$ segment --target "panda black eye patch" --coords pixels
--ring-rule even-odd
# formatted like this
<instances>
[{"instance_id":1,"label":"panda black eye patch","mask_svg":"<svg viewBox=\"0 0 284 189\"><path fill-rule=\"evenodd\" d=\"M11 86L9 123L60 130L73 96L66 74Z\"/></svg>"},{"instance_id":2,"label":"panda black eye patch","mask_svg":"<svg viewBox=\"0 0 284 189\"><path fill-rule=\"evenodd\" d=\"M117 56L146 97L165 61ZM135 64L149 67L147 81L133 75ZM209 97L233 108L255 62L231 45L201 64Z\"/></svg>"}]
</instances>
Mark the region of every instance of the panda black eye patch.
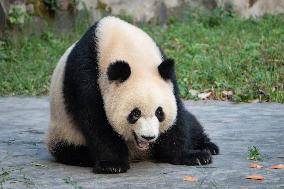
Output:
<instances>
[{"instance_id":1,"label":"panda black eye patch","mask_svg":"<svg viewBox=\"0 0 284 189\"><path fill-rule=\"evenodd\" d=\"M137 108L136 108L132 110L130 114L129 114L127 119L130 124L133 124L137 122L137 121L141 116L141 111Z\"/></svg>"},{"instance_id":2,"label":"panda black eye patch","mask_svg":"<svg viewBox=\"0 0 284 189\"><path fill-rule=\"evenodd\" d=\"M164 121L165 117L164 111L163 111L162 107L158 107L156 110L155 114L157 118L159 121L160 122Z\"/></svg>"}]
</instances>

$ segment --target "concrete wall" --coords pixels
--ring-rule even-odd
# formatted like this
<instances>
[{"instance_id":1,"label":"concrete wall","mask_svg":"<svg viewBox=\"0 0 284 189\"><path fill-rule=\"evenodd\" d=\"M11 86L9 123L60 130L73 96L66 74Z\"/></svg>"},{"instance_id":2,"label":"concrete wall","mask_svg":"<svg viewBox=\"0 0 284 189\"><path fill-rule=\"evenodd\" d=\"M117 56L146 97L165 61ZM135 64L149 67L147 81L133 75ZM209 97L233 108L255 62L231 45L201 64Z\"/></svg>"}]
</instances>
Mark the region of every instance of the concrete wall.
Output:
<instances>
[{"instance_id":1,"label":"concrete wall","mask_svg":"<svg viewBox=\"0 0 284 189\"><path fill-rule=\"evenodd\" d=\"M212 1L214 5L215 0L82 0L83 3L92 14L95 19L98 15L98 11L100 12L104 11L109 12L114 15L123 14L131 16L135 21L149 21L152 19L158 19L162 16L168 13L173 11L174 9L186 6L199 6L208 5L209 8ZM83 8L82 4L78 7Z\"/></svg>"},{"instance_id":2,"label":"concrete wall","mask_svg":"<svg viewBox=\"0 0 284 189\"><path fill-rule=\"evenodd\" d=\"M231 6L232 10L239 15L245 18L262 16L267 13L271 14L284 13L284 0L83 0L87 8L97 17L98 15L98 8L104 8L108 11L115 15L120 14L125 14L129 15L133 18L138 21L148 21L154 18L161 16L161 11L169 12L173 9L186 6L193 7L199 6L198 7L210 9L218 7L226 7ZM104 5L99 7L98 4Z\"/></svg>"},{"instance_id":3,"label":"concrete wall","mask_svg":"<svg viewBox=\"0 0 284 189\"><path fill-rule=\"evenodd\" d=\"M273 14L284 13L284 0L217 0L217 3L219 7L225 7L229 5L233 5L232 6L233 11L237 13L239 15L245 18L262 16L265 14Z\"/></svg>"},{"instance_id":4,"label":"concrete wall","mask_svg":"<svg viewBox=\"0 0 284 189\"><path fill-rule=\"evenodd\" d=\"M166 23L168 15L179 13L177 12L186 7L199 7L207 9L213 9L217 7L230 8L232 11L245 18L262 16L267 13L271 14L284 13L284 0L78 0L79 4L75 5L70 3L70 0L56 0L56 10L52 13L54 22L58 22L58 26L66 27L68 31L74 21L75 11L80 10L87 9L92 17L92 22L97 20L102 17L109 14L115 15L122 14L129 16L135 20L133 21L143 21L158 20L161 24ZM44 0L31 1L27 0L0 0L0 33L7 22L9 7L16 4L24 7L27 13L32 15L36 18L33 20L44 20L45 17L50 17L49 9L44 2Z\"/></svg>"}]
</instances>

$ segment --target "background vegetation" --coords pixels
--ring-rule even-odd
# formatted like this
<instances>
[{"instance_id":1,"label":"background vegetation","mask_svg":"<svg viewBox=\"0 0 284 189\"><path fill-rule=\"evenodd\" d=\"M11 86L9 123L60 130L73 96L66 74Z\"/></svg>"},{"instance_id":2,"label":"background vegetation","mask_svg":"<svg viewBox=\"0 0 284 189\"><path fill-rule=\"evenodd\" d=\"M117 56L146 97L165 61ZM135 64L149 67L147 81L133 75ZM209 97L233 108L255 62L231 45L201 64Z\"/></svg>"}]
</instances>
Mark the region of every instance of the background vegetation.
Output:
<instances>
[{"instance_id":1,"label":"background vegetation","mask_svg":"<svg viewBox=\"0 0 284 189\"><path fill-rule=\"evenodd\" d=\"M246 102L255 100L268 101L284 103L284 15L270 16L264 16L264 18L244 20L220 9L216 9L213 13L194 11L188 11L180 16L169 18L167 27L161 27L160 25L143 23L137 24L158 42L168 56L176 59L178 81L182 96L187 99L199 99L192 91L198 91L195 93L210 93L209 99L227 99L238 102ZM4 96L17 95L48 95L49 82L55 65L68 46L80 38L89 26L88 22L78 21L75 31L58 35L48 31L40 35L27 36L23 35L6 35L0 39L0 95ZM122 17L130 21L130 17Z\"/></svg>"}]
</instances>

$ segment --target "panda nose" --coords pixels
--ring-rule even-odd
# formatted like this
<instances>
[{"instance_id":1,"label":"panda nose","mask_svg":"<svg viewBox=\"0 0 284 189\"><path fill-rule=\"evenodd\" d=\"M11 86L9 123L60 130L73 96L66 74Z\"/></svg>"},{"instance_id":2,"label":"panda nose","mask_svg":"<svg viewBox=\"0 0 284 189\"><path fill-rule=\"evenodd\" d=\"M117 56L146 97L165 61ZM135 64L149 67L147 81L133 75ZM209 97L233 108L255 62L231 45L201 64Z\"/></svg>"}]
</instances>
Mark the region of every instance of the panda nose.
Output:
<instances>
[{"instance_id":1,"label":"panda nose","mask_svg":"<svg viewBox=\"0 0 284 189\"><path fill-rule=\"evenodd\" d=\"M148 141L154 139L156 137L154 136L147 136L141 135L142 138Z\"/></svg>"}]
</instances>

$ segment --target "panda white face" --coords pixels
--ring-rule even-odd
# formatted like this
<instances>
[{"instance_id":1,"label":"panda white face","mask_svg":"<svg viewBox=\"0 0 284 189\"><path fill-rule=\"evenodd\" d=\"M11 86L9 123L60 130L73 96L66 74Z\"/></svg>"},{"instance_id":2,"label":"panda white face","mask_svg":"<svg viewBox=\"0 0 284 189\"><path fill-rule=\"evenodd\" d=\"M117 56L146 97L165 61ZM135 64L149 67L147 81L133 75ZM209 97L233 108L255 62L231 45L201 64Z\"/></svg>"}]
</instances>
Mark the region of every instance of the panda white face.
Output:
<instances>
[{"instance_id":1,"label":"panda white face","mask_svg":"<svg viewBox=\"0 0 284 189\"><path fill-rule=\"evenodd\" d=\"M125 80L125 83L121 83L120 86L115 84L112 95L105 96L105 108L108 120L116 132L120 134L126 141L134 141L137 145L138 149L143 150L148 149L150 143L154 142L158 138L159 134L167 130L174 124L176 117L176 106L174 96L170 90L166 90L160 91L154 88L150 89L148 87L144 89L132 89L135 91L128 91L122 92L128 83Z\"/></svg>"},{"instance_id":2,"label":"panda white face","mask_svg":"<svg viewBox=\"0 0 284 189\"><path fill-rule=\"evenodd\" d=\"M177 113L177 107L175 97L173 91L173 84L168 80L163 79L159 73L158 67L153 68L157 71L151 74L151 70L145 69L139 70L131 70L129 65L123 61L117 61L110 65L106 77L101 77L101 86L106 114L109 122L116 132L122 136L127 141L134 141L137 145L137 149L144 150L148 149L150 143L154 142L158 138L159 134L166 131L174 124Z\"/></svg>"}]
</instances>

